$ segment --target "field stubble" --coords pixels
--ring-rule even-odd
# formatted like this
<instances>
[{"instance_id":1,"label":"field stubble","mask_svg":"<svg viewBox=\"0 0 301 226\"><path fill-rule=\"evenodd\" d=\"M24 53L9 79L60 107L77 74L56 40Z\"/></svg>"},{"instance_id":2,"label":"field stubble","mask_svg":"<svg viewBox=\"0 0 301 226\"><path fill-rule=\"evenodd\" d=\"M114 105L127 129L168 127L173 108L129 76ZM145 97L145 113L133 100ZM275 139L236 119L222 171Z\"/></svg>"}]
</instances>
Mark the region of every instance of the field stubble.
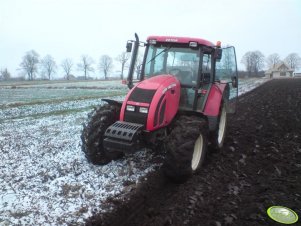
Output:
<instances>
[{"instance_id":1,"label":"field stubble","mask_svg":"<svg viewBox=\"0 0 301 226\"><path fill-rule=\"evenodd\" d=\"M126 198L126 194L130 192L140 184L146 174L157 169L160 165L161 157L147 150L142 151L135 154L101 167L91 165L86 160L81 151L81 145L80 136L82 128L82 123L86 120L88 112L96 105L102 104L100 98L104 97L122 100L127 89L120 85L120 80L99 85L88 82L87 87L80 83L74 89L74 83L49 84L45 83L32 84L27 82L23 84L0 84L0 149L2 159L0 163L0 225L81 225L85 219L97 212L105 212L111 209L113 205L108 200L115 197ZM245 88L240 89L241 94L261 84L247 80Z\"/></svg>"}]
</instances>

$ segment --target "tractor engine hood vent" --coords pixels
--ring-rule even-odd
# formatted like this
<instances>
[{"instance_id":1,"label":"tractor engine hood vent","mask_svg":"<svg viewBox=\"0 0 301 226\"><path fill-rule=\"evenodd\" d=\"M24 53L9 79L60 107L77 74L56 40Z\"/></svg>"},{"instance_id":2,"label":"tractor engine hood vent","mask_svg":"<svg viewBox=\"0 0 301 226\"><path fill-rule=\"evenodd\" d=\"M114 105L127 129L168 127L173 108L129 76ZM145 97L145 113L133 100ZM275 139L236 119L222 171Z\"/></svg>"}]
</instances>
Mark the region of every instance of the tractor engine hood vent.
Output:
<instances>
[{"instance_id":1,"label":"tractor engine hood vent","mask_svg":"<svg viewBox=\"0 0 301 226\"><path fill-rule=\"evenodd\" d=\"M156 91L157 90L142 89L138 87L135 87L133 91L130 96L129 95L128 101L131 101L143 103L151 103L151 102Z\"/></svg>"}]
</instances>

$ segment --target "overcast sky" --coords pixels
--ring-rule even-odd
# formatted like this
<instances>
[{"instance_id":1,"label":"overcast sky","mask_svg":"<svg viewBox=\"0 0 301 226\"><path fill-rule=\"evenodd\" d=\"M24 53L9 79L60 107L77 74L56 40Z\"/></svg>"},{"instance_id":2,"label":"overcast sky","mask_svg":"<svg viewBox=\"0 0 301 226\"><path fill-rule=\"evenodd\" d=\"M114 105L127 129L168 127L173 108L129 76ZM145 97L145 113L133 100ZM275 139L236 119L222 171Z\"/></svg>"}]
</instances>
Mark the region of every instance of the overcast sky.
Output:
<instances>
[{"instance_id":1,"label":"overcast sky","mask_svg":"<svg viewBox=\"0 0 301 226\"><path fill-rule=\"evenodd\" d=\"M165 35L199 37L210 40L214 43L219 40L225 45L234 45L237 50L238 63L247 51L259 50L266 56L276 52L284 59L289 53L296 52L301 56L301 0L295 0L150 0L0 0L0 68L7 68L15 77L20 73L17 69L25 53L32 49L39 53L41 58L50 53L59 65L64 58L72 58L74 62L78 64L81 54L89 54L97 63L101 55L107 54L114 58L125 50L125 44L128 39L133 39L133 34L137 32L141 40L145 40L149 35ZM116 62L115 71L120 70ZM73 71L73 74L78 75L79 71ZM243 64L238 66L243 69Z\"/></svg>"}]
</instances>

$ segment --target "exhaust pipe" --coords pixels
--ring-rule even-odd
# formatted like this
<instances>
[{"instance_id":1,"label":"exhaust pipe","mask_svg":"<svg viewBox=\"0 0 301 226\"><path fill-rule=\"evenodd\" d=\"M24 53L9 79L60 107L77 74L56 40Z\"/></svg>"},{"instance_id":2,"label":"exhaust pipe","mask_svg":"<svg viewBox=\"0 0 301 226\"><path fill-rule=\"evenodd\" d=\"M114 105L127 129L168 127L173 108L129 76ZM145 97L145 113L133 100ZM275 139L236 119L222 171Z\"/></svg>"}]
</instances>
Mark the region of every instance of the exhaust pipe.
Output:
<instances>
[{"instance_id":1,"label":"exhaust pipe","mask_svg":"<svg viewBox=\"0 0 301 226\"><path fill-rule=\"evenodd\" d=\"M133 86L133 76L136 62L139 48L139 38L136 32L135 35L135 41L131 41L134 42L134 47L133 52L131 57L131 61L128 74L127 81L128 88L131 89ZM129 52L132 51L128 49L128 44L127 46L127 51Z\"/></svg>"}]
</instances>

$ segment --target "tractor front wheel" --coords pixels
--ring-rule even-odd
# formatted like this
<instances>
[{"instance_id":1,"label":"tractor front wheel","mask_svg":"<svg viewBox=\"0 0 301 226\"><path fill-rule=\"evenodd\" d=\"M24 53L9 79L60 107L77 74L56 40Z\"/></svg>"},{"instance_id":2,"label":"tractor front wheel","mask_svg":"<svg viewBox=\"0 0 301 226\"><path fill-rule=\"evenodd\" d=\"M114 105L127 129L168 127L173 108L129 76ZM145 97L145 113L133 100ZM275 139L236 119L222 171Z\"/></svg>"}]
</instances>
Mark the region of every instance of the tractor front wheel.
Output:
<instances>
[{"instance_id":1,"label":"tractor front wheel","mask_svg":"<svg viewBox=\"0 0 301 226\"><path fill-rule=\"evenodd\" d=\"M195 116L180 116L175 123L171 132L168 137L164 146L166 151L165 161L163 165L163 169L166 176L172 180L180 183L185 182L192 174L198 170L204 161L207 149L208 125L207 121L205 119Z\"/></svg>"},{"instance_id":2,"label":"tractor front wheel","mask_svg":"<svg viewBox=\"0 0 301 226\"><path fill-rule=\"evenodd\" d=\"M88 122L84 126L81 137L82 141L82 150L85 154L88 161L94 164L101 165L108 164L111 160L115 160L122 157L124 153L118 152L111 152L113 151L108 152L103 146L104 134L107 128L119 119L120 110L120 106L112 104L105 104L92 111L88 116Z\"/></svg>"}]
</instances>

